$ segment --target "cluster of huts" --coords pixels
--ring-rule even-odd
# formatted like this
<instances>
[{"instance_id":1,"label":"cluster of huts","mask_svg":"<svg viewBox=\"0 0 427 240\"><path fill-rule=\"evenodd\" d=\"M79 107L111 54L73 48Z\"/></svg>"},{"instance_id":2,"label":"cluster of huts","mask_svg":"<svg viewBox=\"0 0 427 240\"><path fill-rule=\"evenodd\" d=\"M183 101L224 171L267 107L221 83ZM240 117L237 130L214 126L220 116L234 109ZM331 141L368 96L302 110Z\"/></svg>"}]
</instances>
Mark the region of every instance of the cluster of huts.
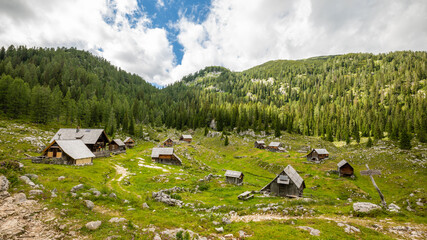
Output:
<instances>
[{"instance_id":1,"label":"cluster of huts","mask_svg":"<svg viewBox=\"0 0 427 240\"><path fill-rule=\"evenodd\" d=\"M123 141L120 139L114 139L110 141L107 135L103 129L83 129L77 128L73 129L61 128L54 136L51 140L49 145L43 150L42 158L61 160L62 164L75 165L85 165L93 163L93 158L105 156L111 152L125 152L127 148L134 148L135 142L132 138L128 137ZM290 197L302 197L304 188L306 187L303 179L291 165L289 165L281 172L269 183L260 190L264 192L279 196ZM171 138L167 138L159 147L153 148L151 156L152 160L158 163L172 165L182 165L182 161L174 152L174 142ZM329 158L329 152L325 149L314 149L306 155L307 161L319 162ZM226 170L225 175L225 181L231 184L242 185L244 176L242 172L231 170ZM343 159L337 165L337 170L340 177L346 177L353 176L354 170L352 166ZM255 142L255 147L272 151L285 151L280 142L271 142L267 147L264 141L260 140ZM181 135L179 141L191 143L192 139L192 135ZM246 200L250 194L246 194Z\"/></svg>"},{"instance_id":2,"label":"cluster of huts","mask_svg":"<svg viewBox=\"0 0 427 240\"><path fill-rule=\"evenodd\" d=\"M270 144L268 145L266 145L265 141L261 140L257 140L259 141L255 141L254 146L256 148L262 149L266 149L273 152L286 152L286 151L285 147L284 149L282 143L278 142L270 142Z\"/></svg>"},{"instance_id":3,"label":"cluster of huts","mask_svg":"<svg viewBox=\"0 0 427 240\"><path fill-rule=\"evenodd\" d=\"M48 145L43 151L41 157L34 159L34 163L42 159L55 160L55 162L59 164L76 165L85 165L93 163L93 158L110 156L110 153L121 153L126 151L126 148L134 148L135 142L132 138L128 137L123 141L120 139L116 139L110 140L109 138L103 129L82 129L78 128L61 128L53 137Z\"/></svg>"},{"instance_id":4,"label":"cluster of huts","mask_svg":"<svg viewBox=\"0 0 427 240\"><path fill-rule=\"evenodd\" d=\"M174 146L176 142L171 138L167 138L160 146L152 149L152 153L151 156L152 160L158 163L170 165L182 165L182 160L174 153L174 149L173 146ZM189 143L193 142L192 141L192 136L190 135L181 135L179 139L179 141Z\"/></svg>"}]
</instances>

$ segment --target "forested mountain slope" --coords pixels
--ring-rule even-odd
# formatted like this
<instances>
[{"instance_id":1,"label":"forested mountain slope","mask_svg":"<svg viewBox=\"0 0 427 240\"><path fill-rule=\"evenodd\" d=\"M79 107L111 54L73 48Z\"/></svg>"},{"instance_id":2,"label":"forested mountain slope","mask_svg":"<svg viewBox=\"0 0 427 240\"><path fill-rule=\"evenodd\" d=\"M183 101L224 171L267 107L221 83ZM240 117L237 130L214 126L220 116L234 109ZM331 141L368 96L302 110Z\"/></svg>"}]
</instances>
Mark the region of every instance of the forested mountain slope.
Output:
<instances>
[{"instance_id":1,"label":"forested mountain slope","mask_svg":"<svg viewBox=\"0 0 427 240\"><path fill-rule=\"evenodd\" d=\"M397 139L400 131L416 132L421 141L426 141L425 137L427 121L426 83L427 73L427 52L395 52L386 54L348 54L340 56L321 57L295 61L272 61L239 73L234 73L220 67L210 67L185 77L182 81L170 86L160 93L176 104L175 108L182 109L177 118L167 119L172 113L166 114L165 121L168 125L179 128L183 125L191 125L195 118L206 119L216 119L219 130L233 128L263 130L276 129L308 135L323 136L343 140L352 136L357 140L360 132L363 136L373 135L378 139L388 134L391 139ZM206 121L193 126L204 127ZM181 99L171 96L179 92Z\"/></svg>"},{"instance_id":2,"label":"forested mountain slope","mask_svg":"<svg viewBox=\"0 0 427 240\"><path fill-rule=\"evenodd\" d=\"M160 90L153 87L138 76L130 74L113 66L103 59L75 49L30 49L11 46L0 50L0 110L6 115L13 118L28 118L36 122L44 123L55 120L67 124L91 127L99 126L106 127L111 135L118 127L131 134L139 134L138 124L163 125L179 129L205 127L214 121L219 131L245 130L250 128L259 131L274 132L280 134L279 130L314 136L323 136L330 140L347 140L351 137L357 141L361 136L374 136L377 140L386 136L395 140L404 133L415 133L420 141L426 142L427 122L426 80L427 76L427 52L394 52L386 54L351 54L313 58L304 60L289 61L285 60L271 61L242 72L232 72L222 67L208 67L185 77L181 81Z\"/></svg>"}]
</instances>

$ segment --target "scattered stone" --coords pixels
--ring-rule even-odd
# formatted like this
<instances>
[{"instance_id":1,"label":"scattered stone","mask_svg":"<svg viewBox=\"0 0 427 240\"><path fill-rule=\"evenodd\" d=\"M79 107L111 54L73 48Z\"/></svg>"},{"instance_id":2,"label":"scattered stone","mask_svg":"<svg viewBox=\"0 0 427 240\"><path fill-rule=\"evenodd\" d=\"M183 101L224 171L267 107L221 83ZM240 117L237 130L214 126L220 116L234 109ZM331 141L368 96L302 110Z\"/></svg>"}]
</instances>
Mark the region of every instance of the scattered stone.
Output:
<instances>
[{"instance_id":1,"label":"scattered stone","mask_svg":"<svg viewBox=\"0 0 427 240\"><path fill-rule=\"evenodd\" d=\"M102 222L100 221L91 221L93 222L89 222L86 224L86 228L88 228L90 230L95 230L99 228L101 226Z\"/></svg>"},{"instance_id":2,"label":"scattered stone","mask_svg":"<svg viewBox=\"0 0 427 240\"><path fill-rule=\"evenodd\" d=\"M84 185L83 184L79 184L75 186L69 191L74 192L75 192L79 190L83 189Z\"/></svg>"},{"instance_id":3,"label":"scattered stone","mask_svg":"<svg viewBox=\"0 0 427 240\"><path fill-rule=\"evenodd\" d=\"M89 200L84 200L85 204L86 207L90 210L92 210L95 206L93 202Z\"/></svg>"},{"instance_id":4,"label":"scattered stone","mask_svg":"<svg viewBox=\"0 0 427 240\"><path fill-rule=\"evenodd\" d=\"M152 193L152 197L157 201L162 202L171 206L180 206L180 207L184 204L183 201L176 199L171 198L170 195L167 194L162 191L158 191L160 192L154 192Z\"/></svg>"},{"instance_id":5,"label":"scattered stone","mask_svg":"<svg viewBox=\"0 0 427 240\"><path fill-rule=\"evenodd\" d=\"M110 193L109 196L111 198L117 199L117 195L114 193Z\"/></svg>"},{"instance_id":6,"label":"scattered stone","mask_svg":"<svg viewBox=\"0 0 427 240\"><path fill-rule=\"evenodd\" d=\"M230 234L223 235L225 236L223 237L227 239L228 238L233 238L234 237L233 234L230 233Z\"/></svg>"},{"instance_id":7,"label":"scattered stone","mask_svg":"<svg viewBox=\"0 0 427 240\"><path fill-rule=\"evenodd\" d=\"M18 204L25 202L27 199L25 193L18 193L14 195L14 201L17 205Z\"/></svg>"},{"instance_id":8,"label":"scattered stone","mask_svg":"<svg viewBox=\"0 0 427 240\"><path fill-rule=\"evenodd\" d=\"M57 194L53 191L51 191L51 198L56 198L57 196Z\"/></svg>"},{"instance_id":9,"label":"scattered stone","mask_svg":"<svg viewBox=\"0 0 427 240\"><path fill-rule=\"evenodd\" d=\"M423 207L424 205L424 203L420 201L418 201L415 203L419 206Z\"/></svg>"},{"instance_id":10,"label":"scattered stone","mask_svg":"<svg viewBox=\"0 0 427 240\"><path fill-rule=\"evenodd\" d=\"M145 202L142 204L142 208L145 209L149 209L150 208L148 204Z\"/></svg>"},{"instance_id":11,"label":"scattered stone","mask_svg":"<svg viewBox=\"0 0 427 240\"><path fill-rule=\"evenodd\" d=\"M109 222L112 223L118 223L127 221L128 220L124 218L120 218L114 217L110 219Z\"/></svg>"},{"instance_id":12,"label":"scattered stone","mask_svg":"<svg viewBox=\"0 0 427 240\"><path fill-rule=\"evenodd\" d=\"M77 193L72 192L71 195L73 198L77 197Z\"/></svg>"},{"instance_id":13,"label":"scattered stone","mask_svg":"<svg viewBox=\"0 0 427 240\"><path fill-rule=\"evenodd\" d=\"M101 192L99 191L93 191L92 194L97 197L101 196Z\"/></svg>"},{"instance_id":14,"label":"scattered stone","mask_svg":"<svg viewBox=\"0 0 427 240\"><path fill-rule=\"evenodd\" d=\"M216 225L220 225L220 223L216 221L211 222L214 224L212 225L218 226Z\"/></svg>"},{"instance_id":15,"label":"scattered stone","mask_svg":"<svg viewBox=\"0 0 427 240\"><path fill-rule=\"evenodd\" d=\"M245 238L246 234L244 231L240 230L239 233L239 237L241 238Z\"/></svg>"},{"instance_id":16,"label":"scattered stone","mask_svg":"<svg viewBox=\"0 0 427 240\"><path fill-rule=\"evenodd\" d=\"M357 203L353 203L353 208L355 212L359 212L366 213L370 212L374 210L378 210L382 208L381 207L375 204L368 202L355 202Z\"/></svg>"},{"instance_id":17,"label":"scattered stone","mask_svg":"<svg viewBox=\"0 0 427 240\"><path fill-rule=\"evenodd\" d=\"M343 223L340 222L336 224L340 227L343 227L345 232L348 233L352 233L359 232L361 231L357 228L348 224Z\"/></svg>"},{"instance_id":18,"label":"scattered stone","mask_svg":"<svg viewBox=\"0 0 427 240\"><path fill-rule=\"evenodd\" d=\"M1 175L0 178L0 198L5 198L10 196L8 192L7 192L9 188L9 184L10 185L8 180L5 176Z\"/></svg>"},{"instance_id":19,"label":"scattered stone","mask_svg":"<svg viewBox=\"0 0 427 240\"><path fill-rule=\"evenodd\" d=\"M223 227L218 227L220 228L215 228L216 231L221 233L225 231L224 230Z\"/></svg>"},{"instance_id":20,"label":"scattered stone","mask_svg":"<svg viewBox=\"0 0 427 240\"><path fill-rule=\"evenodd\" d=\"M29 185L34 188L36 186L34 182L30 180L31 179L26 176L20 176L19 178L23 181L28 185Z\"/></svg>"},{"instance_id":21,"label":"scattered stone","mask_svg":"<svg viewBox=\"0 0 427 240\"><path fill-rule=\"evenodd\" d=\"M392 203L388 206L388 210L391 212L399 212L400 208L400 207L393 203Z\"/></svg>"},{"instance_id":22,"label":"scattered stone","mask_svg":"<svg viewBox=\"0 0 427 240\"><path fill-rule=\"evenodd\" d=\"M38 175L34 174L25 174L25 176L26 176L32 180L37 180L38 179Z\"/></svg>"},{"instance_id":23,"label":"scattered stone","mask_svg":"<svg viewBox=\"0 0 427 240\"><path fill-rule=\"evenodd\" d=\"M298 226L299 229L302 229L310 232L310 235L316 236L320 236L320 231L317 229L312 228L307 226Z\"/></svg>"},{"instance_id":24,"label":"scattered stone","mask_svg":"<svg viewBox=\"0 0 427 240\"><path fill-rule=\"evenodd\" d=\"M35 195L39 195L43 194L43 191L41 190L30 190L29 193L29 195L34 196Z\"/></svg>"},{"instance_id":25,"label":"scattered stone","mask_svg":"<svg viewBox=\"0 0 427 240\"><path fill-rule=\"evenodd\" d=\"M222 220L223 223L226 224L231 224L231 220L225 217L223 217Z\"/></svg>"},{"instance_id":26,"label":"scattered stone","mask_svg":"<svg viewBox=\"0 0 427 240\"><path fill-rule=\"evenodd\" d=\"M159 234L156 233L155 238L154 236L153 240L162 240Z\"/></svg>"},{"instance_id":27,"label":"scattered stone","mask_svg":"<svg viewBox=\"0 0 427 240\"><path fill-rule=\"evenodd\" d=\"M61 181L65 179L65 176L60 176L59 178L58 176L58 181Z\"/></svg>"}]
</instances>

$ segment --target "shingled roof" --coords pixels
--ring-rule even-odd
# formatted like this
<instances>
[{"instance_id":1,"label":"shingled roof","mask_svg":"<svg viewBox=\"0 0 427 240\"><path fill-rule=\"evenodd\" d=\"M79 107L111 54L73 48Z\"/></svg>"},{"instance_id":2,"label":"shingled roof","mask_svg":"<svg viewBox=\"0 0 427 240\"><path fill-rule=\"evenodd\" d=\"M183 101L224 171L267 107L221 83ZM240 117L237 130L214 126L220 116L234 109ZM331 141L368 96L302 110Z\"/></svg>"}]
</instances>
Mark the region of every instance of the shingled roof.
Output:
<instances>
[{"instance_id":1,"label":"shingled roof","mask_svg":"<svg viewBox=\"0 0 427 240\"><path fill-rule=\"evenodd\" d=\"M174 151L174 149L172 148L153 148L152 151L151 157L154 158L158 158L160 154L161 155L173 155Z\"/></svg>"},{"instance_id":2,"label":"shingled roof","mask_svg":"<svg viewBox=\"0 0 427 240\"><path fill-rule=\"evenodd\" d=\"M315 151L319 154L329 154L329 152L325 149L313 149L313 151Z\"/></svg>"},{"instance_id":3,"label":"shingled roof","mask_svg":"<svg viewBox=\"0 0 427 240\"><path fill-rule=\"evenodd\" d=\"M182 135L182 138L185 139L192 139L192 136L190 135Z\"/></svg>"},{"instance_id":4,"label":"shingled roof","mask_svg":"<svg viewBox=\"0 0 427 240\"><path fill-rule=\"evenodd\" d=\"M242 174L242 172L230 170L227 170L225 174L226 177L240 178L240 177Z\"/></svg>"},{"instance_id":5,"label":"shingled roof","mask_svg":"<svg viewBox=\"0 0 427 240\"><path fill-rule=\"evenodd\" d=\"M52 145L56 142L61 150L66 154L72 158L75 159L81 159L85 158L96 157L95 156L85 144L80 140L53 140L51 143L43 152L47 151L50 147Z\"/></svg>"},{"instance_id":6,"label":"shingled roof","mask_svg":"<svg viewBox=\"0 0 427 240\"><path fill-rule=\"evenodd\" d=\"M95 144L104 131L104 129L81 129L71 128L73 129L66 128L62 128L58 130L58 131L51 140L50 143L54 140L79 140L83 141L84 144Z\"/></svg>"},{"instance_id":7,"label":"shingled roof","mask_svg":"<svg viewBox=\"0 0 427 240\"><path fill-rule=\"evenodd\" d=\"M135 142L134 141L131 137L127 137L124 141L125 143L129 141Z\"/></svg>"},{"instance_id":8,"label":"shingled roof","mask_svg":"<svg viewBox=\"0 0 427 240\"><path fill-rule=\"evenodd\" d=\"M279 147L281 143L279 142L272 142L268 145L271 147Z\"/></svg>"},{"instance_id":9,"label":"shingled roof","mask_svg":"<svg viewBox=\"0 0 427 240\"><path fill-rule=\"evenodd\" d=\"M285 173L295 185L299 188L304 184L304 180L302 178L291 165L289 165L280 173L269 183L264 187L260 190L263 191L272 183L272 182L277 181L278 178ZM279 182L281 181L285 181L286 179L282 178L284 179L280 179Z\"/></svg>"},{"instance_id":10,"label":"shingled roof","mask_svg":"<svg viewBox=\"0 0 427 240\"><path fill-rule=\"evenodd\" d=\"M125 143L120 139L113 139L113 143L114 142L119 146L125 146Z\"/></svg>"},{"instance_id":11,"label":"shingled roof","mask_svg":"<svg viewBox=\"0 0 427 240\"><path fill-rule=\"evenodd\" d=\"M337 164L338 168L340 168L346 164L347 164L347 161L343 160L341 161Z\"/></svg>"}]
</instances>

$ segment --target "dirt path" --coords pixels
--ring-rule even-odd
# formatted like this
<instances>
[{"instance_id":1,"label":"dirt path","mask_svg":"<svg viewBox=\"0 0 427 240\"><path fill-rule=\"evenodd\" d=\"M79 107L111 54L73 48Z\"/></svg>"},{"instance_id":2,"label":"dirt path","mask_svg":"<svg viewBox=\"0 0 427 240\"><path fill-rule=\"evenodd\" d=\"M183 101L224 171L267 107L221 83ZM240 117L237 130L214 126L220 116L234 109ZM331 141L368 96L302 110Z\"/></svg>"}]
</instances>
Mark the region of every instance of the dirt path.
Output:
<instances>
[{"instance_id":1,"label":"dirt path","mask_svg":"<svg viewBox=\"0 0 427 240\"><path fill-rule=\"evenodd\" d=\"M130 175L130 172L125 168L117 164L114 165L116 171L119 176L117 179L113 179L109 182L107 184L108 187L112 189L111 182L116 181L118 182L118 187L123 191L130 194L135 194L129 191L124 188L123 187L120 183L123 179ZM139 195L135 195L139 198L141 198L141 196Z\"/></svg>"},{"instance_id":2,"label":"dirt path","mask_svg":"<svg viewBox=\"0 0 427 240\"><path fill-rule=\"evenodd\" d=\"M354 224L362 226L382 233L388 235L394 235L394 237L398 236L404 239L424 239L427 235L427 226L422 224L408 223L399 223L393 222L388 219L379 220L363 219L346 216L337 217L325 216L322 215L318 216L290 216L275 214L254 214L250 215L246 215L242 216L234 215L229 219L233 222L256 222L267 221L282 220L315 219L319 219L331 221L338 223Z\"/></svg>"}]
</instances>

